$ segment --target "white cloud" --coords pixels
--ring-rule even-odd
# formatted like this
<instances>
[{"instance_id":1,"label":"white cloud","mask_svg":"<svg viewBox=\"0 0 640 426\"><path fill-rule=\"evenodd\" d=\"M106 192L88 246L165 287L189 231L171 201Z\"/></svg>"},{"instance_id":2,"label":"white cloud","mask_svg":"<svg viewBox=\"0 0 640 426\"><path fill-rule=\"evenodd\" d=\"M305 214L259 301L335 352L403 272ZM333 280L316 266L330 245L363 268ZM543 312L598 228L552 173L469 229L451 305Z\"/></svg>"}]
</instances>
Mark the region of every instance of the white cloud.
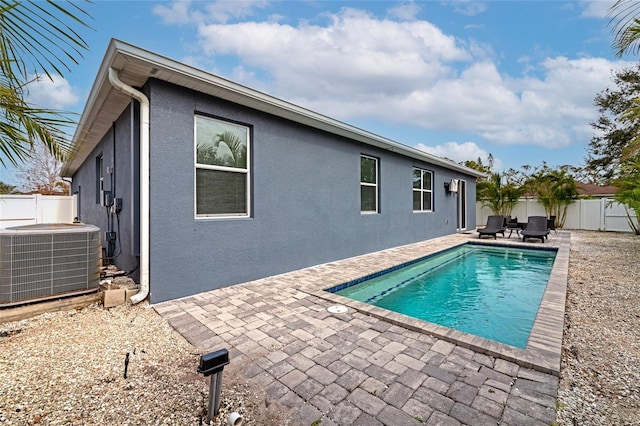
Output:
<instances>
[{"instance_id":1,"label":"white cloud","mask_svg":"<svg viewBox=\"0 0 640 426\"><path fill-rule=\"evenodd\" d=\"M63 110L78 103L79 97L71 86L68 81L61 77L56 75L52 75L53 81L44 75L36 78L33 74L31 77L32 81L27 87L28 91L26 98L28 102L42 108L55 109Z\"/></svg>"},{"instance_id":2,"label":"white cloud","mask_svg":"<svg viewBox=\"0 0 640 426\"><path fill-rule=\"evenodd\" d=\"M483 2L472 0L455 0L450 2L453 7L455 12L465 15L470 16L475 16L483 12L488 8L485 2Z\"/></svg>"},{"instance_id":3,"label":"white cloud","mask_svg":"<svg viewBox=\"0 0 640 426\"><path fill-rule=\"evenodd\" d=\"M597 118L597 111L593 105L593 99L597 93L611 85L611 70L632 64L595 58L571 60L564 58L551 58L538 65L544 77L538 78L527 77L514 78L500 74L494 63L488 61L473 63L459 74L440 78L430 86L422 87L418 85L410 92L392 94L379 101L375 93L369 96L369 102L365 102L362 94L357 103L347 98L348 93L336 100L328 99L312 104L324 111L338 111L343 117L363 115L397 123L414 125L437 131L461 131L475 133L488 142L499 144L524 144L558 148L591 138L584 125Z\"/></svg>"},{"instance_id":4,"label":"white cloud","mask_svg":"<svg viewBox=\"0 0 640 426\"><path fill-rule=\"evenodd\" d=\"M464 45L472 55L476 58L495 58L497 55L492 46L487 43L481 42L474 39L470 39L470 40L464 43Z\"/></svg>"},{"instance_id":5,"label":"white cloud","mask_svg":"<svg viewBox=\"0 0 640 426\"><path fill-rule=\"evenodd\" d=\"M582 15L583 17L596 18L608 18L608 14L610 9L616 1L614 0L582 0L581 3L584 8Z\"/></svg>"},{"instance_id":6,"label":"white cloud","mask_svg":"<svg viewBox=\"0 0 640 426\"><path fill-rule=\"evenodd\" d=\"M496 63L496 55L491 46L472 40L461 40L447 34L428 21L397 21L377 18L362 10L344 8L339 13L322 15L326 22L322 25L305 22L295 25L272 21L226 24L210 23L224 20L219 3L207 9L189 11L190 16L208 18L196 19L202 58L235 57L239 63L234 64L232 79L295 103L342 120L374 119L397 125L409 125L437 131L474 133L489 143L534 145L557 148L588 140L587 124L598 116L593 103L595 95L610 85L612 71L633 63L594 58L547 57L542 63L522 58L523 75L513 76L501 72ZM256 2L234 11L226 10L227 16L238 16L263 3ZM408 17L413 3L408 3L406 12ZM193 8L204 5L193 2Z\"/></svg>"},{"instance_id":7,"label":"white cloud","mask_svg":"<svg viewBox=\"0 0 640 426\"><path fill-rule=\"evenodd\" d=\"M231 1L226 0L194 4L189 0L184 1L176 1L167 5L161 4L154 6L152 10L154 14L162 18L165 24L183 24L196 23L215 22L224 24L233 19L243 18L252 15L255 8L265 8L269 3L265 0L253 0ZM197 9L197 6L203 6L203 10Z\"/></svg>"},{"instance_id":8,"label":"white cloud","mask_svg":"<svg viewBox=\"0 0 640 426\"><path fill-rule=\"evenodd\" d=\"M206 10L209 17L215 22L226 23L230 20L236 18L243 18L252 15L255 8L263 8L268 4L266 0L254 0L232 1L225 0L208 3L206 6Z\"/></svg>"},{"instance_id":9,"label":"white cloud","mask_svg":"<svg viewBox=\"0 0 640 426\"><path fill-rule=\"evenodd\" d=\"M405 96L419 86L431 85L452 72L449 62L470 60L471 56L457 44L454 37L444 35L438 28L426 21L400 23L389 20L378 20L363 12L352 9L343 9L340 14L330 16L329 26L302 24L298 27L270 22L250 22L228 25L200 25L199 30L203 51L209 55L237 55L245 65L267 71L271 77L271 92L290 100L303 102L307 104L332 99L342 102L345 95L358 104L358 98L367 103L377 98L378 102L386 97Z\"/></svg>"},{"instance_id":10,"label":"white cloud","mask_svg":"<svg viewBox=\"0 0 640 426\"><path fill-rule=\"evenodd\" d=\"M490 153L480 148L476 143L472 142L456 143L458 142L448 142L442 145L430 146L423 143L418 144L414 147L418 149L437 156L450 159L458 163L466 161L477 161L479 157L485 165L489 165L489 155ZM502 161L494 157L493 170L500 170L504 167Z\"/></svg>"},{"instance_id":11,"label":"white cloud","mask_svg":"<svg viewBox=\"0 0 640 426\"><path fill-rule=\"evenodd\" d=\"M421 10L421 7L416 4L415 2L411 1L389 9L388 12L390 16L403 20L413 20Z\"/></svg>"},{"instance_id":12,"label":"white cloud","mask_svg":"<svg viewBox=\"0 0 640 426\"><path fill-rule=\"evenodd\" d=\"M163 19L164 23L169 24L187 24L192 22L195 17L190 12L191 1L176 1L167 5L163 4L158 4L153 7L152 12Z\"/></svg>"}]
</instances>

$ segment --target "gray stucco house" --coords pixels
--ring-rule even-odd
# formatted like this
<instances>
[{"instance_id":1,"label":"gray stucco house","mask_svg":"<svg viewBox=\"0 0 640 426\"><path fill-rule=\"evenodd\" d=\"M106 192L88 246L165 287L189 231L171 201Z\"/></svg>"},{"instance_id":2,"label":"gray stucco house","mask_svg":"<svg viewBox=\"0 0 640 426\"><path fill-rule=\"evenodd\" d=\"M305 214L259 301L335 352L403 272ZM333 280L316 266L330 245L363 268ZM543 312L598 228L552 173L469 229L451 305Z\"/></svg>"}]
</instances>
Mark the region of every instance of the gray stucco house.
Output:
<instances>
[{"instance_id":1,"label":"gray stucco house","mask_svg":"<svg viewBox=\"0 0 640 426\"><path fill-rule=\"evenodd\" d=\"M112 39L100 67L73 139L75 154L64 166L62 175L72 177L72 190L78 197L78 220L101 227L104 255L142 284L136 302L148 297L155 303L314 265L475 228L475 180L481 173L382 137L126 43Z\"/></svg>"}]
</instances>

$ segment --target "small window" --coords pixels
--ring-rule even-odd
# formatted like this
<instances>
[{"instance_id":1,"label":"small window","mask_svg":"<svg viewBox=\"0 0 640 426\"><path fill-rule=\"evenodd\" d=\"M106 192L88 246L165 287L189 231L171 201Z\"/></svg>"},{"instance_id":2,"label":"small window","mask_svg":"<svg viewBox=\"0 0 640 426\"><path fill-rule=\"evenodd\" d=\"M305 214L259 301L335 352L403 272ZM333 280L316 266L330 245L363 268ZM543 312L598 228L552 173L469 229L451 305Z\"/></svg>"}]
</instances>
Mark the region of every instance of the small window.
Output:
<instances>
[{"instance_id":1,"label":"small window","mask_svg":"<svg viewBox=\"0 0 640 426\"><path fill-rule=\"evenodd\" d=\"M428 212L433 211L433 199L432 195L433 173L430 171L414 168L413 171L413 212Z\"/></svg>"},{"instance_id":2,"label":"small window","mask_svg":"<svg viewBox=\"0 0 640 426\"><path fill-rule=\"evenodd\" d=\"M361 158L361 213L378 213L378 160L375 158L362 155Z\"/></svg>"},{"instance_id":3,"label":"small window","mask_svg":"<svg viewBox=\"0 0 640 426\"><path fill-rule=\"evenodd\" d=\"M196 217L212 217L249 216L249 165L250 131L249 127L202 116L195 116L195 203Z\"/></svg>"}]
</instances>

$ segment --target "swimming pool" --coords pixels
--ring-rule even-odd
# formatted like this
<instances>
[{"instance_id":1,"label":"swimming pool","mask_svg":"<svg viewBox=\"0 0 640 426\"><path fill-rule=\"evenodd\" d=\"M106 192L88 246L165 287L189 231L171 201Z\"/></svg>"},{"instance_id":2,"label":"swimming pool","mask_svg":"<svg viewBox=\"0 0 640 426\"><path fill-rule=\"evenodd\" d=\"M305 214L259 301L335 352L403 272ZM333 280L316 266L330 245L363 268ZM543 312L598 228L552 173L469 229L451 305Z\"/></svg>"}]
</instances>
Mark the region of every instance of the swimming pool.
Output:
<instances>
[{"instance_id":1,"label":"swimming pool","mask_svg":"<svg viewBox=\"0 0 640 426\"><path fill-rule=\"evenodd\" d=\"M520 348L525 348L556 256L556 250L546 250L467 243L357 280L336 286L326 291L437 324Z\"/></svg>"}]
</instances>

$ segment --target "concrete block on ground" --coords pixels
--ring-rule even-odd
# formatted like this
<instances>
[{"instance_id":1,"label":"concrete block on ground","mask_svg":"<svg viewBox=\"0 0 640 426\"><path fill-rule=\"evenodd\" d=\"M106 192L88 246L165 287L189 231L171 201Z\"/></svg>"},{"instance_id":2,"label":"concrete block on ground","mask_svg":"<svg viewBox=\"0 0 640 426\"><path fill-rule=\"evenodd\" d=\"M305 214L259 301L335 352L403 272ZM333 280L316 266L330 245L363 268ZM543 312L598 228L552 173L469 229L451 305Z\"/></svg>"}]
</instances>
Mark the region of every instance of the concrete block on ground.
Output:
<instances>
[{"instance_id":1,"label":"concrete block on ground","mask_svg":"<svg viewBox=\"0 0 640 426\"><path fill-rule=\"evenodd\" d=\"M131 297L138 293L139 291L139 289L135 288L128 288L126 289L125 290L125 301L126 303L130 303L131 301Z\"/></svg>"},{"instance_id":2,"label":"concrete block on ground","mask_svg":"<svg viewBox=\"0 0 640 426\"><path fill-rule=\"evenodd\" d=\"M107 289L109 290L104 290L103 295L103 304L105 308L115 307L121 305L125 303L125 289Z\"/></svg>"}]
</instances>

